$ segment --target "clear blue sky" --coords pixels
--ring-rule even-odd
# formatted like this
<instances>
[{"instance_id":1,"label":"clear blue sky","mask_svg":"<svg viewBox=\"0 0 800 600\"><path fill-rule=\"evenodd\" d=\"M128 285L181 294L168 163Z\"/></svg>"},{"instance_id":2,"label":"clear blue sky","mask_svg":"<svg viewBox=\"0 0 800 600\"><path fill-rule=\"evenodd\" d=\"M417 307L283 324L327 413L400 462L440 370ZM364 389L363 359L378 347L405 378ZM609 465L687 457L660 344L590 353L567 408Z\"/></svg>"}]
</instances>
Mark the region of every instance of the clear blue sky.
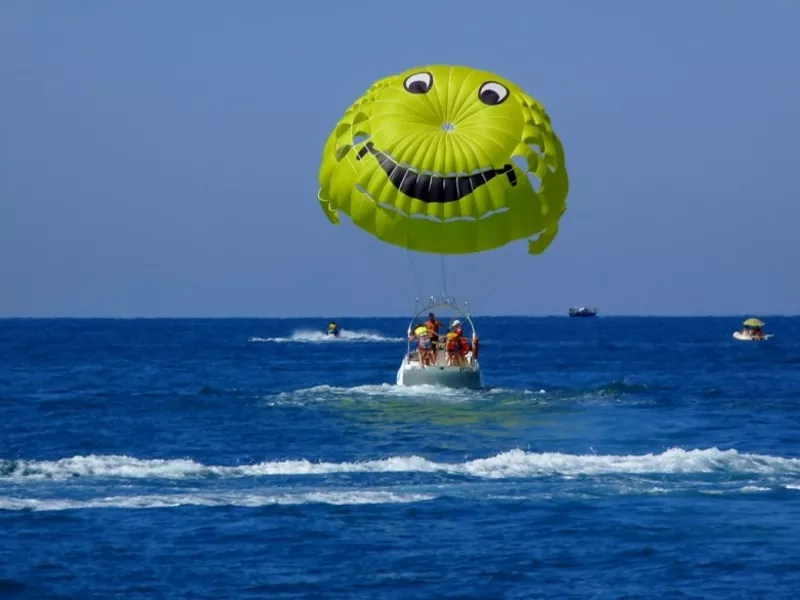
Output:
<instances>
[{"instance_id":1,"label":"clear blue sky","mask_svg":"<svg viewBox=\"0 0 800 600\"><path fill-rule=\"evenodd\" d=\"M525 241L488 254L446 260L447 291L469 299L478 314L562 314L573 304L595 305L605 314L798 314L800 309L800 3L787 0L645 2L641 1L365 2L52 2L5 0L0 4L0 316L320 316L406 314L415 296L441 291L440 257L414 257L375 240L346 221L332 227L317 206L317 172L323 143L345 108L377 78L417 65L454 62L494 71L517 82L546 106L565 147L572 188L559 235L544 256L527 256Z\"/></svg>"}]
</instances>

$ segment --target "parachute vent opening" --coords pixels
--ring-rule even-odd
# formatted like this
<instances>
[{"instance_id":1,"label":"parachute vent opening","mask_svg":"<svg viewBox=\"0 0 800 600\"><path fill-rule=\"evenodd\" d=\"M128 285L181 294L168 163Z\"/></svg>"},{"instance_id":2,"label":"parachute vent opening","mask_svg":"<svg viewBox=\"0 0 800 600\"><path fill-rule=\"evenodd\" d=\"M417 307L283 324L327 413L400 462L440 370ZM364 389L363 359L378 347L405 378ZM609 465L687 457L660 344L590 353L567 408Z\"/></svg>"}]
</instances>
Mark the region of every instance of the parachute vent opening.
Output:
<instances>
[{"instance_id":1,"label":"parachute vent opening","mask_svg":"<svg viewBox=\"0 0 800 600\"><path fill-rule=\"evenodd\" d=\"M541 188L541 181L535 173L529 171L529 164L527 158L519 155L512 156L512 161L519 170L526 175L534 191L538 193Z\"/></svg>"},{"instance_id":2,"label":"parachute vent opening","mask_svg":"<svg viewBox=\"0 0 800 600\"><path fill-rule=\"evenodd\" d=\"M541 158L542 158L546 157L544 153L539 145L534 143L529 143L528 146L535 154Z\"/></svg>"},{"instance_id":3,"label":"parachute vent opening","mask_svg":"<svg viewBox=\"0 0 800 600\"><path fill-rule=\"evenodd\" d=\"M341 161L346 155L350 150L353 147L349 145L338 147L335 152L335 157L337 161Z\"/></svg>"},{"instance_id":4,"label":"parachute vent opening","mask_svg":"<svg viewBox=\"0 0 800 600\"><path fill-rule=\"evenodd\" d=\"M527 159L523 156L519 155L512 156L512 161L517 168L524 173L528 171L528 163Z\"/></svg>"},{"instance_id":5,"label":"parachute vent opening","mask_svg":"<svg viewBox=\"0 0 800 600\"><path fill-rule=\"evenodd\" d=\"M368 133L360 132L353 135L353 145L356 146L365 142L371 137Z\"/></svg>"}]
</instances>

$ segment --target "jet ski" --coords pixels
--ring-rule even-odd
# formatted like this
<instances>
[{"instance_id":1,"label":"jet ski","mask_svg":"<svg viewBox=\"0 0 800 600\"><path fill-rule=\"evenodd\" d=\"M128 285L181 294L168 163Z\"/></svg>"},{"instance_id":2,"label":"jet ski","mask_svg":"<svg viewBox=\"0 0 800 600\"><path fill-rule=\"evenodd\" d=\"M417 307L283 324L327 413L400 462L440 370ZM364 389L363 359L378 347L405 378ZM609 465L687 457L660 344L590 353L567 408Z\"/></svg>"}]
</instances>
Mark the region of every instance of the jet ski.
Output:
<instances>
[{"instance_id":1,"label":"jet ski","mask_svg":"<svg viewBox=\"0 0 800 600\"><path fill-rule=\"evenodd\" d=\"M327 334L328 336L339 337L340 333L340 329L336 323L332 321L329 325L328 327Z\"/></svg>"}]
</instances>

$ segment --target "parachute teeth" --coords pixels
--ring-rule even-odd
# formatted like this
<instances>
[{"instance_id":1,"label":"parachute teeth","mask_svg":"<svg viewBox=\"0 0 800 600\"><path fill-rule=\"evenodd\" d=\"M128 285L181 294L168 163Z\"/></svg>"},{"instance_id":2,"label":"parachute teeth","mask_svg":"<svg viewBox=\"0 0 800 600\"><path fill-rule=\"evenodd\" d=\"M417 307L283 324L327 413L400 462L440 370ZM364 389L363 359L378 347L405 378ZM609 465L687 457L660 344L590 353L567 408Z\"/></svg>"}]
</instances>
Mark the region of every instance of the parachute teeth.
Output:
<instances>
[{"instance_id":1,"label":"parachute teeth","mask_svg":"<svg viewBox=\"0 0 800 600\"><path fill-rule=\"evenodd\" d=\"M505 173L508 179L511 186L514 187L517 185L517 177L513 165L508 164L505 168Z\"/></svg>"},{"instance_id":2,"label":"parachute teeth","mask_svg":"<svg viewBox=\"0 0 800 600\"><path fill-rule=\"evenodd\" d=\"M363 145L358 151L356 155L356 159L360 161L363 157L369 153L369 149L368 149L367 145Z\"/></svg>"}]
</instances>

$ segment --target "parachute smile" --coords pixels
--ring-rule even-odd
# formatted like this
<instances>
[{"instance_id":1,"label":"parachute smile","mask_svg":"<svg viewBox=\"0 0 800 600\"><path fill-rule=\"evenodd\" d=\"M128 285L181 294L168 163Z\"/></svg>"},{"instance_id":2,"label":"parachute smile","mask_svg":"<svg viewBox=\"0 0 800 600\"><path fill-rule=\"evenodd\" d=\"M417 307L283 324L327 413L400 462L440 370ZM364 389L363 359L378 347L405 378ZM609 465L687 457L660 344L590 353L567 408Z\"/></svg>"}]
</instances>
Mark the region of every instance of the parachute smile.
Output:
<instances>
[{"instance_id":1,"label":"parachute smile","mask_svg":"<svg viewBox=\"0 0 800 600\"><path fill-rule=\"evenodd\" d=\"M442 218L424 213L408 213L393 205L385 202L381 202L372 196L366 188L359 184L355 184L356 189L376 205L384 209L390 210L406 218L413 219L430 221L440 223L447 223L459 221L480 221L509 211L509 207L502 207L491 210L479 216L459 216L446 218Z\"/></svg>"},{"instance_id":2,"label":"parachute smile","mask_svg":"<svg viewBox=\"0 0 800 600\"><path fill-rule=\"evenodd\" d=\"M409 197L428 203L445 203L458 201L469 195L476 189L485 184L498 175L506 175L512 187L517 185L517 177L512 164L506 164L502 169L486 168L476 170L469 174L465 173L460 173L453 176L441 176L428 172L418 171L411 167L406 167L399 164L386 153L376 149L372 142L368 142L357 152L357 161L361 159L368 154L375 156L383 170L387 175L394 186L401 192Z\"/></svg>"}]
</instances>

